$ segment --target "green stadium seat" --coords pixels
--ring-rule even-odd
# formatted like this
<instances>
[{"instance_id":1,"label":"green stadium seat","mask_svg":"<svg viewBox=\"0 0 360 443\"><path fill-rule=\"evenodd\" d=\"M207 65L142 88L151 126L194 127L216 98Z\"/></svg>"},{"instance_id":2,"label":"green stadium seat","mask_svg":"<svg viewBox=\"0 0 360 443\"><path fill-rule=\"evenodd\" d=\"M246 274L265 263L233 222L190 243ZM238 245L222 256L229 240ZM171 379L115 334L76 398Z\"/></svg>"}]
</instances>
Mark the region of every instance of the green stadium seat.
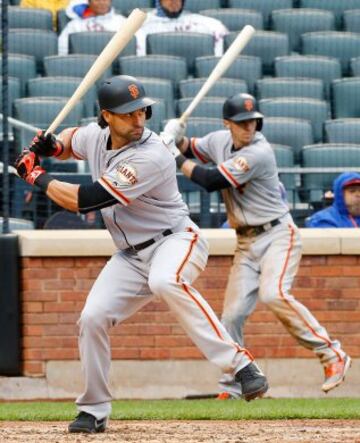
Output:
<instances>
[{"instance_id":1,"label":"green stadium seat","mask_svg":"<svg viewBox=\"0 0 360 443\"><path fill-rule=\"evenodd\" d=\"M183 57L186 59L189 74L194 72L195 58L201 56L210 55L214 55L214 39L212 35L190 32L166 32L162 33L155 33L147 36L147 54L173 55Z\"/></svg>"},{"instance_id":2,"label":"green stadium seat","mask_svg":"<svg viewBox=\"0 0 360 443\"><path fill-rule=\"evenodd\" d=\"M222 118L222 111L224 100L224 98L209 97L209 98L203 98L195 109L192 114L193 117L201 117L218 118ZM182 98L177 101L177 113L179 117L186 109L192 101L192 98Z\"/></svg>"},{"instance_id":3,"label":"green stadium seat","mask_svg":"<svg viewBox=\"0 0 360 443\"><path fill-rule=\"evenodd\" d=\"M73 54L71 55L63 55L49 56L44 58L44 68L46 76L59 76L78 77L83 78L98 57L96 55L84 54ZM103 79L111 77L113 75L111 66L109 67L98 81L98 85Z\"/></svg>"},{"instance_id":4,"label":"green stadium seat","mask_svg":"<svg viewBox=\"0 0 360 443\"><path fill-rule=\"evenodd\" d=\"M8 22L10 28L29 28L46 30L53 31L52 15L51 11L46 9L34 8L26 8L18 6L10 6L8 9Z\"/></svg>"},{"instance_id":5,"label":"green stadium seat","mask_svg":"<svg viewBox=\"0 0 360 443\"><path fill-rule=\"evenodd\" d=\"M14 101L15 109L15 117L38 128L46 130L67 102L68 98L56 97L27 97L18 99ZM83 103L79 102L73 109L57 129L57 133L63 129L70 126L77 126L83 116ZM18 146L23 147L27 146L35 134L21 130L19 135L18 130L15 133L19 141Z\"/></svg>"},{"instance_id":6,"label":"green stadium seat","mask_svg":"<svg viewBox=\"0 0 360 443\"><path fill-rule=\"evenodd\" d=\"M57 36L55 32L47 30L35 29L15 28L9 30L8 43L9 52L34 56L36 61L38 71L41 72L43 68L42 61L45 56L53 55L57 53Z\"/></svg>"},{"instance_id":7,"label":"green stadium seat","mask_svg":"<svg viewBox=\"0 0 360 443\"><path fill-rule=\"evenodd\" d=\"M56 16L56 25L58 34L60 34L69 22L71 19L67 16L65 8L60 10L58 10Z\"/></svg>"},{"instance_id":8,"label":"green stadium seat","mask_svg":"<svg viewBox=\"0 0 360 443\"><path fill-rule=\"evenodd\" d=\"M345 10L354 9L360 9L360 0L300 0L300 5L299 3L300 8L308 8L323 9L328 10L333 12L335 16L337 29L340 29L342 25L342 17Z\"/></svg>"},{"instance_id":9,"label":"green stadium seat","mask_svg":"<svg viewBox=\"0 0 360 443\"><path fill-rule=\"evenodd\" d=\"M261 12L263 16L264 21L264 25L267 29L270 24L270 16L272 11L279 9L289 9L293 7L293 0L228 0L228 8L235 8L252 9Z\"/></svg>"},{"instance_id":10,"label":"green stadium seat","mask_svg":"<svg viewBox=\"0 0 360 443\"><path fill-rule=\"evenodd\" d=\"M221 9L211 9L201 10L200 14L216 19L220 20L226 27L230 31L241 31L245 25L252 25L255 29L262 30L264 27L262 14L260 12L248 9L230 8L223 8Z\"/></svg>"},{"instance_id":11,"label":"green stadium seat","mask_svg":"<svg viewBox=\"0 0 360 443\"><path fill-rule=\"evenodd\" d=\"M114 34L113 32L105 31L88 31L84 32L80 32L69 34L69 54L93 54L98 56L107 44L110 41ZM134 36L121 52L122 56L131 55L136 55L136 40Z\"/></svg>"},{"instance_id":12,"label":"green stadium seat","mask_svg":"<svg viewBox=\"0 0 360 443\"><path fill-rule=\"evenodd\" d=\"M187 68L186 59L182 57L167 55L147 55L142 57L134 56L119 57L118 62L118 70L120 74L132 75L136 77L147 77L164 79L173 81L174 84L187 77Z\"/></svg>"},{"instance_id":13,"label":"green stadium seat","mask_svg":"<svg viewBox=\"0 0 360 443\"><path fill-rule=\"evenodd\" d=\"M338 58L342 67L342 71L345 76L350 73L350 59L354 57L360 56L360 34L347 32L333 31L321 31L319 32L311 32L302 34L302 53L306 55L320 55Z\"/></svg>"},{"instance_id":14,"label":"green stadium seat","mask_svg":"<svg viewBox=\"0 0 360 443\"><path fill-rule=\"evenodd\" d=\"M357 77L355 76L360 76L360 57L355 57L350 60L350 65L351 75Z\"/></svg>"},{"instance_id":15,"label":"green stadium seat","mask_svg":"<svg viewBox=\"0 0 360 443\"><path fill-rule=\"evenodd\" d=\"M186 0L185 9L194 13L198 13L202 10L209 9L220 9L221 7L221 0Z\"/></svg>"},{"instance_id":16,"label":"green stadium seat","mask_svg":"<svg viewBox=\"0 0 360 443\"><path fill-rule=\"evenodd\" d=\"M156 100L160 99L160 100L164 101L166 109L166 118L170 119L175 117L175 111L174 90L172 82L169 80L144 77L138 77L144 86L147 96L155 99ZM156 103L154 106L156 107Z\"/></svg>"},{"instance_id":17,"label":"green stadium seat","mask_svg":"<svg viewBox=\"0 0 360 443\"><path fill-rule=\"evenodd\" d=\"M167 111L165 101L160 99L157 99L155 104L152 107L152 115L151 119L147 120L145 125L150 129L156 133L158 134L161 131L163 122L167 119Z\"/></svg>"},{"instance_id":18,"label":"green stadium seat","mask_svg":"<svg viewBox=\"0 0 360 443\"><path fill-rule=\"evenodd\" d=\"M8 54L8 72L9 76L15 77L19 79L20 83L20 92L21 96L25 95L26 84L28 79L36 76L36 62L34 56L17 54ZM2 75L2 57L0 53L0 75Z\"/></svg>"},{"instance_id":19,"label":"green stadium seat","mask_svg":"<svg viewBox=\"0 0 360 443\"><path fill-rule=\"evenodd\" d=\"M324 99L324 82L320 79L314 79L295 77L277 77L275 78L269 78L259 79L256 86L258 99L281 97L304 97L320 99Z\"/></svg>"},{"instance_id":20,"label":"green stadium seat","mask_svg":"<svg viewBox=\"0 0 360 443\"><path fill-rule=\"evenodd\" d=\"M21 86L19 78L9 76L8 79L8 112L10 116L13 115L13 105L15 100L21 97ZM0 84L2 85L3 78L0 75ZM1 104L1 110L0 112L3 112L3 107ZM2 131L1 133L1 141L2 139Z\"/></svg>"},{"instance_id":21,"label":"green stadium seat","mask_svg":"<svg viewBox=\"0 0 360 443\"><path fill-rule=\"evenodd\" d=\"M324 122L330 117L330 112L328 104L326 101L322 100L306 98L289 98L286 97L282 98L264 99L259 101L259 106L260 112L264 114L267 117L291 117L309 120L312 124L313 129L314 139L317 142L322 140Z\"/></svg>"},{"instance_id":22,"label":"green stadium seat","mask_svg":"<svg viewBox=\"0 0 360 443\"><path fill-rule=\"evenodd\" d=\"M260 57L248 56L241 56L238 56L224 74L223 78L241 79L247 82L250 93L254 94L256 80L262 77L262 66ZM196 77L207 77L212 71L215 66L219 61L221 57L212 56L196 57L195 64Z\"/></svg>"},{"instance_id":23,"label":"green stadium seat","mask_svg":"<svg viewBox=\"0 0 360 443\"><path fill-rule=\"evenodd\" d=\"M298 165L301 161L301 148L305 145L314 143L313 129L310 121L304 119L285 117L271 117L265 116L262 132L267 139L271 144L277 144L291 146L294 152L294 160Z\"/></svg>"},{"instance_id":24,"label":"green stadium seat","mask_svg":"<svg viewBox=\"0 0 360 443\"><path fill-rule=\"evenodd\" d=\"M354 10L349 10L345 11L343 15L344 27L345 31L349 32L360 33L360 9L356 9Z\"/></svg>"},{"instance_id":25,"label":"green stadium seat","mask_svg":"<svg viewBox=\"0 0 360 443\"><path fill-rule=\"evenodd\" d=\"M324 143L305 146L302 151L303 167L315 167L319 168L332 167L340 167L345 169L349 167L360 167L360 145L352 144L336 144ZM303 174L302 183L306 199L311 202L321 200L324 192L331 189L333 181L340 173L323 173L309 173Z\"/></svg>"},{"instance_id":26,"label":"green stadium seat","mask_svg":"<svg viewBox=\"0 0 360 443\"><path fill-rule=\"evenodd\" d=\"M272 22L272 30L280 32L287 33L289 39L290 47L292 51L300 52L301 48L301 35L306 32L335 30L335 18L333 13L329 11L303 8L304 9L292 8L294 9L276 10L272 12L271 20Z\"/></svg>"},{"instance_id":27,"label":"green stadium seat","mask_svg":"<svg viewBox=\"0 0 360 443\"><path fill-rule=\"evenodd\" d=\"M224 129L224 124L222 118L194 117L190 117L187 121L187 130L186 132L188 137L202 137L206 135L211 132Z\"/></svg>"},{"instance_id":28,"label":"green stadium seat","mask_svg":"<svg viewBox=\"0 0 360 443\"><path fill-rule=\"evenodd\" d=\"M238 93L247 93L248 89L245 81L225 78L221 78L215 83L207 94L208 97L220 97L225 98L229 97ZM194 78L183 80L179 82L179 90L181 98L194 97L198 92L201 88L207 79L208 78Z\"/></svg>"},{"instance_id":29,"label":"green stadium seat","mask_svg":"<svg viewBox=\"0 0 360 443\"><path fill-rule=\"evenodd\" d=\"M272 143L271 145L274 151L275 156L277 165L279 168L284 167L294 167L294 151L292 147L287 145L275 144ZM291 173L280 173L279 177L285 188L287 192L287 199L290 204L293 205L299 201L298 192L297 194L296 185L295 174Z\"/></svg>"},{"instance_id":30,"label":"green stadium seat","mask_svg":"<svg viewBox=\"0 0 360 443\"><path fill-rule=\"evenodd\" d=\"M360 77L350 77L334 80L332 84L333 112L333 118L360 117Z\"/></svg>"},{"instance_id":31,"label":"green stadium seat","mask_svg":"<svg viewBox=\"0 0 360 443\"><path fill-rule=\"evenodd\" d=\"M151 0L112 0L112 5L116 11L117 12L123 15L128 15L129 11L130 11L136 8L145 9L153 7L153 1Z\"/></svg>"},{"instance_id":32,"label":"green stadium seat","mask_svg":"<svg viewBox=\"0 0 360 443\"><path fill-rule=\"evenodd\" d=\"M284 56L289 54L289 40L287 34L271 31L256 31L254 35L242 52L245 55L250 55L260 57L262 64L264 74L272 75L274 71L274 61L276 57ZM232 32L225 36L225 48L227 49L239 34Z\"/></svg>"},{"instance_id":33,"label":"green stadium seat","mask_svg":"<svg viewBox=\"0 0 360 443\"><path fill-rule=\"evenodd\" d=\"M56 76L52 77L40 77L28 80L28 97L53 97L55 96L60 97L71 97L74 92L82 81L82 79L78 77L71 77ZM89 116L93 116L95 112L95 103L97 98L95 86L93 87L81 98L84 105L84 115Z\"/></svg>"},{"instance_id":34,"label":"green stadium seat","mask_svg":"<svg viewBox=\"0 0 360 443\"><path fill-rule=\"evenodd\" d=\"M275 59L275 73L277 77L296 77L317 78L323 80L325 88L325 94L328 99L330 96L330 89L331 81L338 78L341 78L341 67L339 59L322 56L298 55L293 55L289 56L279 57Z\"/></svg>"},{"instance_id":35,"label":"green stadium seat","mask_svg":"<svg viewBox=\"0 0 360 443\"><path fill-rule=\"evenodd\" d=\"M94 116L92 117L86 117L81 119L80 122L80 126L86 126L91 123L96 122L97 122L98 118L99 117Z\"/></svg>"},{"instance_id":36,"label":"green stadium seat","mask_svg":"<svg viewBox=\"0 0 360 443\"><path fill-rule=\"evenodd\" d=\"M345 118L341 119L337 119L329 120L325 122L325 129L326 141L330 143L343 143L360 144L360 118Z\"/></svg>"}]
</instances>

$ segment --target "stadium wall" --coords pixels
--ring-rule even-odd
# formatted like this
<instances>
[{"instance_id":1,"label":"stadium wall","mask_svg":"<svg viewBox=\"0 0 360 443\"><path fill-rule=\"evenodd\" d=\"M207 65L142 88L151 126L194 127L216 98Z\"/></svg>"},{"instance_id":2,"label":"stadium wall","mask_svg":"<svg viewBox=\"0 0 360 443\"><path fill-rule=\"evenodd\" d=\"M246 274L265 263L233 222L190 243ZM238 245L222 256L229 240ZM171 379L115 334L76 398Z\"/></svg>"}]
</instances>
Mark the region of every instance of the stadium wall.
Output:
<instances>
[{"instance_id":1,"label":"stadium wall","mask_svg":"<svg viewBox=\"0 0 360 443\"><path fill-rule=\"evenodd\" d=\"M37 389L37 397L68 397L80 392L81 376L77 346L77 319L93 281L115 249L107 231L19 231L21 255L21 286L23 337L23 376L43 379L47 387L42 396ZM182 396L185 392L197 394L216 390L217 369L211 367L193 345L161 300L156 300L111 332L115 397L161 397ZM333 337L339 338L346 350L355 360L350 376L351 382L338 389L339 394L354 394L352 383L360 384L359 360L360 356L360 240L356 229L310 230L302 229L304 252L293 293L312 311ZM269 310L260 303L246 325L246 344L268 374L274 393L280 395L303 395L310 392L305 386L304 377L309 379L309 384L315 388L322 379L322 369L311 352L298 345ZM221 313L224 291L235 244L235 236L233 230L204 230L211 246L208 267L195 284L219 315ZM199 383L198 372L200 368L204 375ZM303 378L300 387L295 382L299 376ZM167 385L164 381L164 374L170 374ZM0 379L0 398L3 396ZM147 385L152 383L152 390Z\"/></svg>"}]
</instances>

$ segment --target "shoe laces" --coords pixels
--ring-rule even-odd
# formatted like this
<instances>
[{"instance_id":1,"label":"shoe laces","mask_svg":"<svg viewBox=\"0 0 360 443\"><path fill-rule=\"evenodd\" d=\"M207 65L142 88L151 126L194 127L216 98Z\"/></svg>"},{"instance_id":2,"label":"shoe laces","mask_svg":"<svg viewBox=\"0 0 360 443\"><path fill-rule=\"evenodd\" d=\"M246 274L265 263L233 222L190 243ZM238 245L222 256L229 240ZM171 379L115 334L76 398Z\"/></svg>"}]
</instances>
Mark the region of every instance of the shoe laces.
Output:
<instances>
[{"instance_id":1,"label":"shoe laces","mask_svg":"<svg viewBox=\"0 0 360 443\"><path fill-rule=\"evenodd\" d=\"M249 365L245 367L240 371L240 375L242 379L253 379L258 378L260 374L256 367L252 364L249 364Z\"/></svg>"}]
</instances>

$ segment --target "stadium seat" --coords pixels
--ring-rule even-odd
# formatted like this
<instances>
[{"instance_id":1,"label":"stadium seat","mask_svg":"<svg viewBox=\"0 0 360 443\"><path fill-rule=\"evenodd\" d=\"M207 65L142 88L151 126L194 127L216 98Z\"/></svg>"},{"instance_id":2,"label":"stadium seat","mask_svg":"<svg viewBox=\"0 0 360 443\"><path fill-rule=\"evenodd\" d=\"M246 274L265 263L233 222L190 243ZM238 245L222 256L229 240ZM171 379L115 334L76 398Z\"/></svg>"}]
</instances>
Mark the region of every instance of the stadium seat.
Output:
<instances>
[{"instance_id":1,"label":"stadium seat","mask_svg":"<svg viewBox=\"0 0 360 443\"><path fill-rule=\"evenodd\" d=\"M325 129L326 141L330 143L345 143L360 144L360 118L346 118L342 119L338 119L328 120L325 123Z\"/></svg>"},{"instance_id":2,"label":"stadium seat","mask_svg":"<svg viewBox=\"0 0 360 443\"><path fill-rule=\"evenodd\" d=\"M110 41L114 34L113 32L105 31L88 31L84 32L80 32L69 34L69 54L93 54L98 56L106 45ZM125 47L121 53L122 56L131 55L136 55L136 40L134 36L130 41Z\"/></svg>"},{"instance_id":3,"label":"stadium seat","mask_svg":"<svg viewBox=\"0 0 360 443\"><path fill-rule=\"evenodd\" d=\"M82 79L78 77L69 77L56 76L52 77L40 77L28 80L28 97L55 97L53 96L62 97L70 97L80 84ZM95 112L96 92L95 87L89 89L84 97L83 95L82 101L84 105L84 116L93 116Z\"/></svg>"},{"instance_id":4,"label":"stadium seat","mask_svg":"<svg viewBox=\"0 0 360 443\"><path fill-rule=\"evenodd\" d=\"M53 31L52 15L50 11L46 9L34 8L26 8L18 6L10 6L8 9L8 20L10 28L31 28L39 30L39 29Z\"/></svg>"},{"instance_id":5,"label":"stadium seat","mask_svg":"<svg viewBox=\"0 0 360 443\"><path fill-rule=\"evenodd\" d=\"M355 76L360 76L360 57L355 57L350 60L350 65L351 75L357 77Z\"/></svg>"},{"instance_id":6,"label":"stadium seat","mask_svg":"<svg viewBox=\"0 0 360 443\"><path fill-rule=\"evenodd\" d=\"M262 132L269 142L273 144L277 144L291 146L294 151L294 161L298 165L301 161L300 153L303 146L305 145L314 143L314 139L312 126L310 121L304 119L284 117L271 117L265 116Z\"/></svg>"},{"instance_id":7,"label":"stadium seat","mask_svg":"<svg viewBox=\"0 0 360 443\"><path fill-rule=\"evenodd\" d=\"M357 10L348 10L344 12L343 16L344 26L344 30L348 32L351 32L360 33L360 9L355 9Z\"/></svg>"},{"instance_id":8,"label":"stadium seat","mask_svg":"<svg viewBox=\"0 0 360 443\"><path fill-rule=\"evenodd\" d=\"M192 74L194 70L195 58L201 56L210 55L214 55L214 39L212 35L190 32L167 32L163 33L155 33L147 36L147 53L151 54L172 55L184 57L187 61L188 72Z\"/></svg>"},{"instance_id":9,"label":"stadium seat","mask_svg":"<svg viewBox=\"0 0 360 443\"><path fill-rule=\"evenodd\" d=\"M17 218L9 218L8 222L10 231L19 230L31 230L35 228L34 226L34 222L30 220L23 219ZM0 217L0 232L2 232L3 224L3 217Z\"/></svg>"},{"instance_id":10,"label":"stadium seat","mask_svg":"<svg viewBox=\"0 0 360 443\"><path fill-rule=\"evenodd\" d=\"M164 101L166 109L166 118L170 119L175 117L175 111L174 90L172 82L169 80L144 77L138 77L144 86L146 93L146 95L156 100L159 99ZM156 106L158 105L154 103L153 110Z\"/></svg>"},{"instance_id":11,"label":"stadium seat","mask_svg":"<svg viewBox=\"0 0 360 443\"><path fill-rule=\"evenodd\" d=\"M326 101L322 100L306 98L285 98L264 99L259 101L259 109L266 117L290 117L304 119L311 121L313 128L314 140L317 142L322 140L324 122L329 118L330 114L328 103Z\"/></svg>"},{"instance_id":12,"label":"stadium seat","mask_svg":"<svg viewBox=\"0 0 360 443\"><path fill-rule=\"evenodd\" d=\"M35 98L27 97L15 100L15 117L23 121L41 129L47 129L54 119L69 99L66 98L56 97L55 98L47 97ZM77 126L83 116L83 103L78 103L64 120L62 124L57 128L57 132L59 132L63 129L70 126ZM34 135L33 133L25 132L21 130L19 146L23 147L28 145Z\"/></svg>"},{"instance_id":13,"label":"stadium seat","mask_svg":"<svg viewBox=\"0 0 360 443\"><path fill-rule=\"evenodd\" d=\"M192 12L197 13L198 13L202 10L209 9L220 9L221 7L221 0L186 0L185 9Z\"/></svg>"},{"instance_id":14,"label":"stadium seat","mask_svg":"<svg viewBox=\"0 0 360 443\"><path fill-rule=\"evenodd\" d=\"M314 32L306 33L301 36L302 42L302 50L303 54L314 55L323 55L338 58L341 64L343 75L347 75L350 71L350 58L360 56L360 34L347 32L333 31L321 31L319 32Z\"/></svg>"},{"instance_id":15,"label":"stadium seat","mask_svg":"<svg viewBox=\"0 0 360 443\"><path fill-rule=\"evenodd\" d=\"M302 151L303 167L315 167L319 168L332 167L342 168L355 167L360 167L360 145L352 144L336 144L324 143L304 146ZM309 173L303 174L302 181L306 199L311 202L321 200L324 192L331 189L333 181L340 173L331 173L323 172L321 173Z\"/></svg>"},{"instance_id":16,"label":"stadium seat","mask_svg":"<svg viewBox=\"0 0 360 443\"><path fill-rule=\"evenodd\" d=\"M142 9L146 8L150 8L154 5L152 0L112 0L112 5L117 12L123 15L127 16L129 12L135 8L139 8Z\"/></svg>"},{"instance_id":17,"label":"stadium seat","mask_svg":"<svg viewBox=\"0 0 360 443\"><path fill-rule=\"evenodd\" d=\"M296 77L317 78L323 80L325 88L325 94L328 99L330 96L330 85L332 80L339 78L341 78L341 67L340 63L337 59L328 57L320 56L315 56L293 55L291 56L278 57L275 61L275 73L277 77Z\"/></svg>"},{"instance_id":18,"label":"stadium seat","mask_svg":"<svg viewBox=\"0 0 360 443\"><path fill-rule=\"evenodd\" d=\"M294 149L290 146L279 144L271 144L274 151L275 156L277 165L279 168L284 167L294 167ZM299 201L296 186L295 174L291 173L280 173L279 177L285 188L287 192L287 197L288 203L293 205Z\"/></svg>"},{"instance_id":19,"label":"stadium seat","mask_svg":"<svg viewBox=\"0 0 360 443\"><path fill-rule=\"evenodd\" d=\"M240 79L245 80L248 86L250 93L254 94L255 84L256 80L262 77L262 69L261 60L259 57L249 56L238 56L224 74L223 77L226 78ZM196 77L207 77L221 58L213 56L196 57L195 64Z\"/></svg>"},{"instance_id":20,"label":"stadium seat","mask_svg":"<svg viewBox=\"0 0 360 443\"><path fill-rule=\"evenodd\" d=\"M274 71L274 61L276 57L287 55L289 54L289 40L287 34L271 31L256 31L253 37L243 50L243 54L246 55L258 56L262 61L262 65L264 74L272 75ZM233 32L225 36L225 47L227 50L238 34Z\"/></svg>"},{"instance_id":21,"label":"stadium seat","mask_svg":"<svg viewBox=\"0 0 360 443\"><path fill-rule=\"evenodd\" d=\"M34 29L15 28L9 30L8 43L9 52L13 53L30 55L35 57L38 72L41 72L43 68L42 61L45 56L53 55L57 53L57 36L55 32L46 30Z\"/></svg>"},{"instance_id":22,"label":"stadium seat","mask_svg":"<svg viewBox=\"0 0 360 443\"><path fill-rule=\"evenodd\" d=\"M219 130L224 129L224 124L222 119L220 118L193 117L190 117L187 121L187 129L186 133L188 137L202 137L206 135L211 132Z\"/></svg>"},{"instance_id":23,"label":"stadium seat","mask_svg":"<svg viewBox=\"0 0 360 443\"><path fill-rule=\"evenodd\" d=\"M308 8L323 9L331 11L334 13L336 21L336 25L338 29L341 29L343 12L350 9L360 9L360 0L300 0L299 6L302 8Z\"/></svg>"},{"instance_id":24,"label":"stadium seat","mask_svg":"<svg viewBox=\"0 0 360 443\"><path fill-rule=\"evenodd\" d=\"M293 0L228 0L228 8L236 8L251 9L256 10L262 13L264 21L264 25L267 29L269 27L270 15L273 10L282 9L289 9L293 7Z\"/></svg>"},{"instance_id":25,"label":"stadium seat","mask_svg":"<svg viewBox=\"0 0 360 443\"><path fill-rule=\"evenodd\" d=\"M224 98L208 97L210 98L205 98L201 100L201 101L195 109L192 114L193 117L203 117L218 118L222 118L222 109L224 101ZM183 113L191 102L193 98L182 98L177 101L177 105L178 115L179 117Z\"/></svg>"},{"instance_id":26,"label":"stadium seat","mask_svg":"<svg viewBox=\"0 0 360 443\"><path fill-rule=\"evenodd\" d=\"M45 75L50 76L61 76L78 77L83 78L86 74L98 56L94 55L78 54L73 54L71 55L63 55L49 56L44 58L44 65ZM110 66L98 81L99 84L104 78L112 77L112 70Z\"/></svg>"},{"instance_id":27,"label":"stadium seat","mask_svg":"<svg viewBox=\"0 0 360 443\"><path fill-rule=\"evenodd\" d=\"M329 11L311 9L303 8L305 9L292 8L294 9L278 10L273 11L271 16L272 28L275 31L286 33L289 37L290 49L293 51L300 52L301 48L301 35L306 32L335 30L335 18L333 13Z\"/></svg>"},{"instance_id":28,"label":"stadium seat","mask_svg":"<svg viewBox=\"0 0 360 443\"><path fill-rule=\"evenodd\" d=\"M99 117L94 116L92 117L86 117L81 119L80 122L80 126L86 126L91 123L96 122L97 122L98 118Z\"/></svg>"},{"instance_id":29,"label":"stadium seat","mask_svg":"<svg viewBox=\"0 0 360 443\"><path fill-rule=\"evenodd\" d=\"M187 77L187 68L186 59L182 57L167 55L149 55L141 57L133 56L119 57L118 62L119 73L122 74L132 75L136 77L148 77L172 80L174 84Z\"/></svg>"},{"instance_id":30,"label":"stadium seat","mask_svg":"<svg viewBox=\"0 0 360 443\"><path fill-rule=\"evenodd\" d=\"M27 55L13 54L8 54L8 72L9 76L15 77L20 80L20 92L21 96L25 95L25 91L26 85L27 80L36 76L36 64L34 56ZM0 53L0 75L2 75L2 57Z\"/></svg>"},{"instance_id":31,"label":"stadium seat","mask_svg":"<svg viewBox=\"0 0 360 443\"><path fill-rule=\"evenodd\" d=\"M223 8L221 9L208 9L200 11L200 13L206 16L214 18L219 20L226 26L229 31L240 31L246 25L252 25L255 29L262 30L264 26L263 23L263 18L260 12L248 9L230 8Z\"/></svg>"},{"instance_id":32,"label":"stadium seat","mask_svg":"<svg viewBox=\"0 0 360 443\"><path fill-rule=\"evenodd\" d=\"M215 83L207 94L208 97L219 97L226 98L233 95L237 93L247 93L248 89L245 81L225 78L221 78ZM179 86L180 96L181 98L194 97L201 88L207 78L194 78L180 81Z\"/></svg>"},{"instance_id":33,"label":"stadium seat","mask_svg":"<svg viewBox=\"0 0 360 443\"><path fill-rule=\"evenodd\" d=\"M333 118L360 117L360 77L352 77L348 78L344 78L335 80L332 83L333 113Z\"/></svg>"},{"instance_id":34,"label":"stadium seat","mask_svg":"<svg viewBox=\"0 0 360 443\"><path fill-rule=\"evenodd\" d=\"M324 99L324 82L320 79L315 79L296 77L278 77L274 78L270 78L258 79L256 86L258 100L259 99L281 97L305 97L319 99Z\"/></svg>"},{"instance_id":35,"label":"stadium seat","mask_svg":"<svg viewBox=\"0 0 360 443\"><path fill-rule=\"evenodd\" d=\"M8 79L8 111L9 115L13 115L13 106L14 100L20 98L21 94L21 87L19 78L9 76ZM1 86L3 81L2 76L0 76L0 82ZM3 112L2 106L1 104L0 111L1 112ZM2 139L2 133L0 130L1 137L0 142ZM0 147L0 151L1 153L1 149Z\"/></svg>"},{"instance_id":36,"label":"stadium seat","mask_svg":"<svg viewBox=\"0 0 360 443\"><path fill-rule=\"evenodd\" d=\"M58 34L60 34L62 31L64 29L71 19L66 15L66 13L65 9L60 9L62 10L58 10L56 16L56 25Z\"/></svg>"}]
</instances>

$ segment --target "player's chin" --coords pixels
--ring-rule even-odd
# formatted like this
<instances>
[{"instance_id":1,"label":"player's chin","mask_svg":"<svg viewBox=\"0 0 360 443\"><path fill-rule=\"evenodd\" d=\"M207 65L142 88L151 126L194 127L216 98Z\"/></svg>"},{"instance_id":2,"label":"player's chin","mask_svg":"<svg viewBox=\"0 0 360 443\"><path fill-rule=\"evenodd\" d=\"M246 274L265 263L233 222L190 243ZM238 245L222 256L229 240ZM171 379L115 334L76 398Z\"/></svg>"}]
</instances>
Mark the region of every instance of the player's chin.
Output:
<instances>
[{"instance_id":1,"label":"player's chin","mask_svg":"<svg viewBox=\"0 0 360 443\"><path fill-rule=\"evenodd\" d=\"M131 132L130 136L132 141L135 141L140 140L143 134L144 130L144 128L140 128L142 129L137 129Z\"/></svg>"}]
</instances>

